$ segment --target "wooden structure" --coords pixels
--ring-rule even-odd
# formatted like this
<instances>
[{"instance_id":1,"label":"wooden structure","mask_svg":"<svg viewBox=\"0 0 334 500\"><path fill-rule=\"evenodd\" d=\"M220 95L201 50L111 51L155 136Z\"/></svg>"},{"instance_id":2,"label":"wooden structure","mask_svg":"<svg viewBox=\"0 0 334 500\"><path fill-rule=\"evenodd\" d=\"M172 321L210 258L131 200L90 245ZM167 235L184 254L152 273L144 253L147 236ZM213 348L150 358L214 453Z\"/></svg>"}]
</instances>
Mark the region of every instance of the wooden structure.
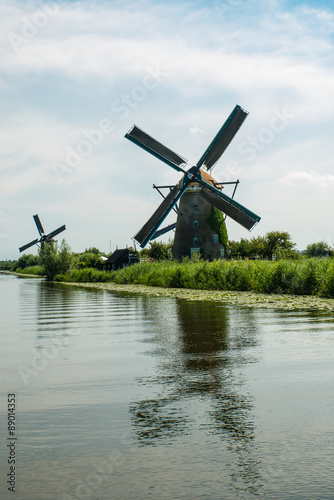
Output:
<instances>
[{"instance_id":1,"label":"wooden structure","mask_svg":"<svg viewBox=\"0 0 334 500\"><path fill-rule=\"evenodd\" d=\"M112 271L126 267L135 263L139 262L138 255L130 253L129 249L117 249L105 262L107 269Z\"/></svg>"}]
</instances>

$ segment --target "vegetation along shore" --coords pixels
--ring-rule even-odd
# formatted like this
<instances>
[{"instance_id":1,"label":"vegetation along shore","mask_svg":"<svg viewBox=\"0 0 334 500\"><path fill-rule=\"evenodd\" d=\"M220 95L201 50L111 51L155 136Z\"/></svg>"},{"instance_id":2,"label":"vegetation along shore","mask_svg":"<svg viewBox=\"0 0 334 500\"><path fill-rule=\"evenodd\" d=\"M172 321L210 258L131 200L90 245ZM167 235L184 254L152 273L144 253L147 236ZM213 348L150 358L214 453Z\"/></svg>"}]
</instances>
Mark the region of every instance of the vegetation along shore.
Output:
<instances>
[{"instance_id":1,"label":"vegetation along shore","mask_svg":"<svg viewBox=\"0 0 334 500\"><path fill-rule=\"evenodd\" d=\"M321 256L312 257L316 252L324 254L325 245L313 244L308 247L309 254L299 255L291 248L275 249L277 259L271 260L267 258L255 259L245 256L221 260L210 261L185 259L181 262L166 258L166 253L160 244L151 245L151 255L144 255L146 261L113 271L106 270L103 259L105 255L95 248L91 248L79 254L74 254L64 240L58 248L53 245L45 245L40 250L38 255L24 255L14 262L2 262L1 269L25 275L43 276L50 281L116 290L182 297L189 300L210 300L265 307L293 308L334 310L334 258ZM280 234L280 241L289 242L289 238L282 239ZM242 241L244 250L247 245ZM254 248L249 250L254 253Z\"/></svg>"}]
</instances>

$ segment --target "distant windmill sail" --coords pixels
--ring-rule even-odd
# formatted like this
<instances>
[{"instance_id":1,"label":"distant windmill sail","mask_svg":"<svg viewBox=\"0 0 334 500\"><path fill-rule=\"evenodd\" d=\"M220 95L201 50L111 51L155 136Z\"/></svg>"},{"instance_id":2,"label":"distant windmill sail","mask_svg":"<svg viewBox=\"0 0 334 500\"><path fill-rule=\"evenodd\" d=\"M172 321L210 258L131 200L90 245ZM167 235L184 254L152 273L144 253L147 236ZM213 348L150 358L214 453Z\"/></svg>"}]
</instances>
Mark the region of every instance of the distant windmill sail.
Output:
<instances>
[{"instance_id":1,"label":"distant windmill sail","mask_svg":"<svg viewBox=\"0 0 334 500\"><path fill-rule=\"evenodd\" d=\"M44 229L40 220L38 214L37 214L33 216L37 229L40 235L40 239L36 239L25 245L19 248L19 252L21 252L31 247L36 244L40 243L42 246L45 242L46 243L52 242L53 237L59 234L65 230L66 226L64 225L46 235Z\"/></svg>"}]
</instances>

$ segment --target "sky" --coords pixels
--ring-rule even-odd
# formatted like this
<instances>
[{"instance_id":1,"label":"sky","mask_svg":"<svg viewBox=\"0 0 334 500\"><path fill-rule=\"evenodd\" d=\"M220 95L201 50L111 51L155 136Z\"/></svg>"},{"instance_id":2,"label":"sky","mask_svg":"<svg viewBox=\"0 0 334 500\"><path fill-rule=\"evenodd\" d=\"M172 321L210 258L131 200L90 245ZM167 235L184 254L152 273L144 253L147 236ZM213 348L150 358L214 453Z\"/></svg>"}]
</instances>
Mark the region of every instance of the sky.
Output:
<instances>
[{"instance_id":1,"label":"sky","mask_svg":"<svg viewBox=\"0 0 334 500\"><path fill-rule=\"evenodd\" d=\"M45 1L0 0L0 90L1 94L0 133L0 259L18 259L20 247L39 236L32 215L38 214L47 234L66 223L66 231L62 235L75 253L94 246L107 253L133 244L132 238L163 200L151 185L177 184L180 174L125 139L125 135L134 124L188 160L189 167L196 163L237 103L250 113L244 123L211 173L218 182L241 180L234 199L262 217L259 223L250 233L231 219L226 220L230 240L263 236L270 231L287 231L300 251L313 242L323 241L334 245L332 214L334 187L333 153L334 89L334 6L330 1L264 0L199 0ZM226 185L224 192L231 196L232 186ZM172 213L166 223L176 221ZM27 253L38 253L35 245Z\"/></svg>"}]
</instances>

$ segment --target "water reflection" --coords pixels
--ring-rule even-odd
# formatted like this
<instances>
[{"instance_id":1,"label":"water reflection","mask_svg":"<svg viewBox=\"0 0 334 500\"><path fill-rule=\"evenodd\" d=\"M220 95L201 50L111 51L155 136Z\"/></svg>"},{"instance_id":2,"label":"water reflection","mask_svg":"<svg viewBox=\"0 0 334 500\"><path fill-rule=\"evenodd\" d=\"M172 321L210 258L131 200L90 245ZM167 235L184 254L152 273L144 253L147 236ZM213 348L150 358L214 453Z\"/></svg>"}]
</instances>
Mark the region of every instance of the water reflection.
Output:
<instances>
[{"instance_id":1,"label":"water reflection","mask_svg":"<svg viewBox=\"0 0 334 500\"><path fill-rule=\"evenodd\" d=\"M253 396L247 393L241 373L238 373L238 366L255 361L254 353L249 353L249 347L257 347L258 327L252 310L245 309L234 318L233 308L219 307L215 304L197 303L179 300L164 303L164 310L162 315L159 302L149 303L147 313L153 318L156 325L156 334L147 340L158 359L156 373L153 377L137 380L141 384L155 392L156 396L134 402L129 406L137 440L142 445L170 444L178 438L198 431L218 436L234 456L230 471L232 483L242 481L241 491L246 490L255 493L261 486L258 462L252 455L252 444L255 428L252 412L253 408Z\"/></svg>"}]
</instances>

